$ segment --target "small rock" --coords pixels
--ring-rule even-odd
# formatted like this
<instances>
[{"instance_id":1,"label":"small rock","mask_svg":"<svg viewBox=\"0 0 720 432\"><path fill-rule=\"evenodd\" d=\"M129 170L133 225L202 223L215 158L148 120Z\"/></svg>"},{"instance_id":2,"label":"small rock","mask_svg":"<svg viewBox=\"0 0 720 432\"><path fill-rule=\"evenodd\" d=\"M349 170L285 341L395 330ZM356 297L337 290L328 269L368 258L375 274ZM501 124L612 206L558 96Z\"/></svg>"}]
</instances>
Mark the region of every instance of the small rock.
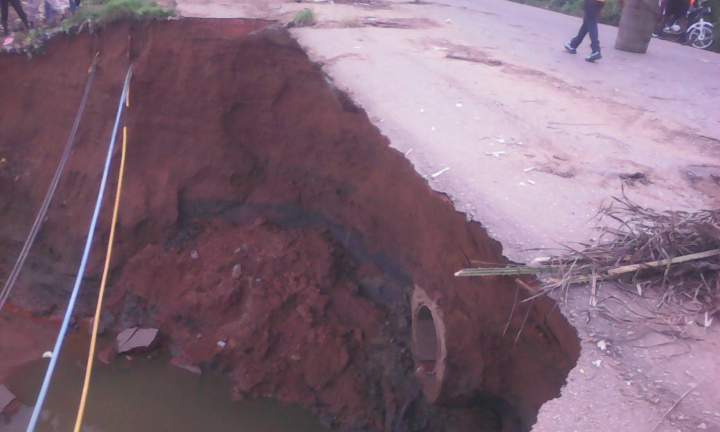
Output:
<instances>
[{"instance_id":1,"label":"small rock","mask_svg":"<svg viewBox=\"0 0 720 432\"><path fill-rule=\"evenodd\" d=\"M97 355L97 359L102 363L106 365L109 365L112 361L112 360L115 355L115 347L111 345L99 351Z\"/></svg>"},{"instance_id":2,"label":"small rock","mask_svg":"<svg viewBox=\"0 0 720 432\"><path fill-rule=\"evenodd\" d=\"M183 360L175 356L170 363L174 366L189 372L196 375L201 375L202 371L200 367L187 363Z\"/></svg>"},{"instance_id":3,"label":"small rock","mask_svg":"<svg viewBox=\"0 0 720 432\"><path fill-rule=\"evenodd\" d=\"M192 250L190 254L190 257L194 260L195 260L199 259L199 252L196 250Z\"/></svg>"},{"instance_id":4,"label":"small rock","mask_svg":"<svg viewBox=\"0 0 720 432\"><path fill-rule=\"evenodd\" d=\"M707 424L705 423L700 423L697 427L697 429L706 430L707 428Z\"/></svg>"},{"instance_id":5,"label":"small rock","mask_svg":"<svg viewBox=\"0 0 720 432\"><path fill-rule=\"evenodd\" d=\"M608 348L609 343L604 340L599 340L596 345L602 352L605 352Z\"/></svg>"},{"instance_id":6,"label":"small rock","mask_svg":"<svg viewBox=\"0 0 720 432\"><path fill-rule=\"evenodd\" d=\"M227 345L227 342L223 340L219 340L217 343L217 347L220 349L224 349Z\"/></svg>"},{"instance_id":7,"label":"small rock","mask_svg":"<svg viewBox=\"0 0 720 432\"><path fill-rule=\"evenodd\" d=\"M232 269L232 278L236 280L240 278L242 274L242 268L241 264L235 264Z\"/></svg>"},{"instance_id":8,"label":"small rock","mask_svg":"<svg viewBox=\"0 0 720 432\"><path fill-rule=\"evenodd\" d=\"M593 366L597 367L595 368L600 368L602 364L602 360L599 359L592 362Z\"/></svg>"},{"instance_id":9,"label":"small rock","mask_svg":"<svg viewBox=\"0 0 720 432\"><path fill-rule=\"evenodd\" d=\"M4 413L16 399L15 395L4 385L0 385L0 413Z\"/></svg>"}]
</instances>

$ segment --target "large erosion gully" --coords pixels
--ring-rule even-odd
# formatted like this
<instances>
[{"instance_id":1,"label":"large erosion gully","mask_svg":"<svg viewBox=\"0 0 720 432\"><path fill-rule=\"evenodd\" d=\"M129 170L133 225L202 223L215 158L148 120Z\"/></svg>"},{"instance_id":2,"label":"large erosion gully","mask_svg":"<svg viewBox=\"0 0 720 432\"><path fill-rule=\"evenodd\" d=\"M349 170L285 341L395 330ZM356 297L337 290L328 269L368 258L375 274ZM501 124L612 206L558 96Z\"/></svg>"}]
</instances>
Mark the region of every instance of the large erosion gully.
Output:
<instances>
[{"instance_id":1,"label":"large erosion gully","mask_svg":"<svg viewBox=\"0 0 720 432\"><path fill-rule=\"evenodd\" d=\"M21 56L0 56L0 158L0 276L9 272L59 156L95 52L101 52L97 76L75 150L40 236L0 325L0 377L27 359L32 328L27 319L57 319L65 305L98 178L104 143L109 137L115 104L128 63L135 63L128 116L129 144L126 184L103 328L112 334L133 325L158 326L172 355L187 363L226 373L236 397L268 396L309 407L334 429L352 431L529 430L542 403L557 396L580 351L576 334L549 298L518 304L527 294L510 278L454 279L453 272L474 262L504 263L501 247L478 223L469 223L442 194L435 193L368 120L366 113L335 88L286 31L266 21L186 19L178 21L113 25L95 34L55 38L45 54L29 61ZM97 252L91 263L77 317L90 317L103 253ZM106 210L94 250L102 251L109 225ZM35 337L44 341L53 335L46 329Z\"/></svg>"}]
</instances>

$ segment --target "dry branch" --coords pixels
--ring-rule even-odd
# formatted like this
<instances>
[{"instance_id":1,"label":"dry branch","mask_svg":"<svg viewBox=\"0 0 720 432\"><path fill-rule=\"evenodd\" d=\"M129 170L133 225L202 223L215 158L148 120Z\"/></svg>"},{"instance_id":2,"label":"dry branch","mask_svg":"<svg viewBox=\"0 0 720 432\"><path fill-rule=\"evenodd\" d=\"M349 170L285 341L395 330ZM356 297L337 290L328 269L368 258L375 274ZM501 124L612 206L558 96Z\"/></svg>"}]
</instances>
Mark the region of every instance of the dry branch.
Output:
<instances>
[{"instance_id":1,"label":"dry branch","mask_svg":"<svg viewBox=\"0 0 720 432\"><path fill-rule=\"evenodd\" d=\"M631 290L642 296L648 287L657 289L660 305L672 303L686 307L691 304L696 312L705 312L711 315L720 309L720 210L706 210L695 212L671 211L658 211L638 205L622 194L622 197L613 198L612 202L598 211L599 237L591 243L581 244L575 247L565 246L565 252L553 257L538 259L528 266L485 267L459 270L455 276L500 276L537 275L543 282L543 290L522 301L526 302L554 291L565 297L571 285L584 284L592 285L592 302L596 303L600 282L611 279L627 286Z\"/></svg>"}]
</instances>

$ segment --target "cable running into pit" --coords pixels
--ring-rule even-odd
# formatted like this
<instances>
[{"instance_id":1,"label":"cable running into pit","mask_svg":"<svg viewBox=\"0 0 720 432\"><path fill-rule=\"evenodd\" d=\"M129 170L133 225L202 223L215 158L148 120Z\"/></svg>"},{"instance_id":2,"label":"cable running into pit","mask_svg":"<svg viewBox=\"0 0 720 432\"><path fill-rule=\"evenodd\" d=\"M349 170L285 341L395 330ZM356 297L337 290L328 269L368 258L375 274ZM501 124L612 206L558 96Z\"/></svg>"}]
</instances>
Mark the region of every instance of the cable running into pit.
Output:
<instances>
[{"instance_id":1,"label":"cable running into pit","mask_svg":"<svg viewBox=\"0 0 720 432\"><path fill-rule=\"evenodd\" d=\"M2 290L0 290L0 312L10 296L27 257L41 227L45 219L54 194L59 184L61 177L74 145L77 133L87 102L94 79L96 70L97 63L99 58L98 52L88 70L88 75L81 101L72 126L66 145L54 174L51 180L50 185L39 210L35 218L30 231L24 243L17 260L3 286Z\"/></svg>"},{"instance_id":2,"label":"cable running into pit","mask_svg":"<svg viewBox=\"0 0 720 432\"><path fill-rule=\"evenodd\" d=\"M97 198L86 240L84 250L71 295L52 354L44 379L26 432L34 432L47 396L50 383L58 360L74 309L91 250L98 219L105 191L120 121L128 91L130 80L132 76L132 64L128 69L120 97L118 108L106 158Z\"/></svg>"},{"instance_id":3,"label":"cable running into pit","mask_svg":"<svg viewBox=\"0 0 720 432\"><path fill-rule=\"evenodd\" d=\"M123 129L123 135L121 157L112 218L105 260L95 313L93 320L90 345L89 349L83 386L74 428L74 432L80 432L85 412L96 349L97 337L101 315L103 300L109 272L120 203L125 168L127 141L127 125ZM127 99L126 108L129 108L129 99Z\"/></svg>"}]
</instances>

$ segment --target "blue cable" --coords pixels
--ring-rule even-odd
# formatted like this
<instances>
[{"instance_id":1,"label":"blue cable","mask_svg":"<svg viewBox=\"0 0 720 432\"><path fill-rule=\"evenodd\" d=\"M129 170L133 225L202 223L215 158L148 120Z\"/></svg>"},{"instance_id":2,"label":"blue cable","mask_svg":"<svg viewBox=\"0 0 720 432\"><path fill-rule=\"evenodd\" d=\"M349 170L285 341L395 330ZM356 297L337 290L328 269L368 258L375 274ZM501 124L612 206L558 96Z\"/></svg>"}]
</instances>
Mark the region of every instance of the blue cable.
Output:
<instances>
[{"instance_id":1,"label":"blue cable","mask_svg":"<svg viewBox=\"0 0 720 432\"><path fill-rule=\"evenodd\" d=\"M106 186L116 139L125 101L128 93L129 84L132 74L132 66L130 66L126 75L117 112L103 172L94 211L86 240L85 247L69 301L59 333L55 343L51 358L28 426L26 432L34 432L47 396L50 383L56 366L75 306L80 287L92 246L93 240Z\"/></svg>"}]
</instances>

